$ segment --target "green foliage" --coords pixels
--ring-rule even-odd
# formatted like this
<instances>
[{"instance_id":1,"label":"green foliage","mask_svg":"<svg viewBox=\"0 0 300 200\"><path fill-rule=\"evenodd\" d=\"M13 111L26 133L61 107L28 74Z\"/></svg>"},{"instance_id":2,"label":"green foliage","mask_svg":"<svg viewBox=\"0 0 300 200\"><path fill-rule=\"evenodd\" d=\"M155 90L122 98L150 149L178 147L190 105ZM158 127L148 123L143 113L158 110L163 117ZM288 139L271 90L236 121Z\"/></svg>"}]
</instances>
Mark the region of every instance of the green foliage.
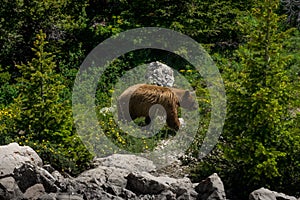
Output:
<instances>
[{"instance_id":1,"label":"green foliage","mask_svg":"<svg viewBox=\"0 0 300 200\"><path fill-rule=\"evenodd\" d=\"M27 63L28 64L17 65L17 67L20 71L21 77L17 79L20 95L16 100L23 110L22 114L22 118L24 117L27 119L22 122L26 132L40 133L46 129L51 125L54 130L62 126L68 113L62 112L60 111L67 105L66 102L56 104L59 99L59 93L64 87L61 83L59 75L55 73L54 69L55 65L53 61L53 56L49 53L45 52L44 48L47 43L45 40L46 35L41 32L41 33L37 35L37 39L34 43L34 47L32 50L36 53L36 58L33 58L32 61ZM49 112L49 108L55 116L47 115Z\"/></svg>"},{"instance_id":2,"label":"green foliage","mask_svg":"<svg viewBox=\"0 0 300 200\"><path fill-rule=\"evenodd\" d=\"M157 134L156 137L146 138L148 137L140 138L132 137L128 132L121 130L115 122L113 116L109 113L102 113L100 114L99 115L99 122L101 127L104 132L106 137L116 145L117 145L119 149L114 151L114 153L118 153L123 151L124 150L134 153L138 153L150 151L154 149L161 138L161 134ZM100 152L105 155L106 151L105 153L105 148L107 144L103 144L103 150L104 152ZM107 149L107 152L111 152L112 149ZM133 127L132 130L134 130ZM111 147L106 147L109 148Z\"/></svg>"},{"instance_id":3,"label":"green foliage","mask_svg":"<svg viewBox=\"0 0 300 200\"><path fill-rule=\"evenodd\" d=\"M11 84L18 75L19 75L15 65L30 60L34 55L31 50L31 46L34 41L35 36L41 28L43 29L48 36L50 42L46 48L57 55L56 59L65 64L65 61L71 52L72 53L76 52L80 46L73 40L78 40L77 34L81 34L78 32L86 27L86 21L84 11L86 5L86 1L78 1L76 2L68 0L34 0L30 1L16 0L4 0L0 6L0 17L1 21L0 26L0 43L2 47L0 54L1 65L14 76L10 81ZM79 56L75 59L82 58L84 58ZM76 64L78 65L79 63L77 59Z\"/></svg>"},{"instance_id":4,"label":"green foliage","mask_svg":"<svg viewBox=\"0 0 300 200\"><path fill-rule=\"evenodd\" d=\"M10 134L13 133L16 135L11 135L11 140L17 141L21 144L29 145L35 149L46 162L50 162L53 166L59 169L66 170L72 173L76 173L86 166L91 156L74 133L72 116L70 104L67 100L62 100L60 94L65 86L61 84L62 77L55 72L55 64L53 60L54 56L45 51L46 41L46 33L40 32L37 36L32 49L35 53L36 57L26 64L16 65L22 76L17 79L18 83L19 96L14 101L14 106L18 106L19 115L14 118L14 127L5 131ZM10 117L9 113L5 114Z\"/></svg>"},{"instance_id":5,"label":"green foliage","mask_svg":"<svg viewBox=\"0 0 300 200\"><path fill-rule=\"evenodd\" d=\"M218 170L224 177L229 187L238 188L236 192L242 195L247 195L250 191L259 187L269 187L275 190L285 190L291 193L295 193L300 183L299 176L299 171L300 167L299 162L299 132L295 132L290 128L295 126L292 114L290 111L294 96L294 89L286 70L290 60L289 56L284 55L283 45L290 34L290 31L280 32L278 26L278 22L280 18L275 12L279 3L278 1L265 0L263 1L258 1L255 8L253 8L251 14L243 19L240 23L244 32L247 33L246 39L247 43L241 46L237 52L238 63L232 62L231 67L227 69L228 79L226 82L228 106L228 112L222 142L220 146L221 151L215 150L217 153L212 154L211 158L219 163L217 167L212 163L203 163L198 167L212 167L214 170Z\"/></svg>"},{"instance_id":6,"label":"green foliage","mask_svg":"<svg viewBox=\"0 0 300 200\"><path fill-rule=\"evenodd\" d=\"M117 0L108 1L96 0L90 0L87 9L87 15L93 28L90 28L91 33L90 37L95 39L89 41L102 40L120 31L140 27L163 27L178 31L193 37L197 41L209 45L213 50L218 51L230 50L235 49L240 41L241 33L236 23L239 16L253 5L253 0L242 1L238 0L222 1L197 0L179 1L172 1L166 0L158 1L152 0L148 1L140 0L129 1Z\"/></svg>"},{"instance_id":7,"label":"green foliage","mask_svg":"<svg viewBox=\"0 0 300 200\"><path fill-rule=\"evenodd\" d=\"M188 35L204 45L211 53L226 80L227 94L229 104L226 124L220 145L198 166L196 179L202 178L214 172L218 172L226 182L226 187L244 186L245 193L255 187L261 186L293 192L299 188L299 132L300 122L299 109L300 105L299 30L283 32L288 27L298 27L296 1L288 0L281 1L281 8L277 8L279 4L278 0L272 1L240 0L218 1L201 0L173 1L168 0L156 1L135 0L131 1L117 0L86 0L82 1L60 0L3 0L0 5L0 43L2 48L0 52L0 142L4 144L14 141L34 147L45 161L51 163L57 168L76 173L85 168L92 157L75 134L70 104L73 83L80 65L90 50L105 39L122 31L137 27L150 26L170 28ZM110 105L112 90L118 78L134 67L154 61L161 61L179 71L196 91L200 108L201 118L199 133L188 151L191 155L196 155L208 125L210 112L210 103L205 83L187 62L171 53L160 50L146 49L129 53L114 61L100 78L96 94L96 104L99 109ZM107 136L120 147L135 152L151 151L161 139L165 139L170 132L163 130L155 138L136 140L118 128L110 114L104 116L99 114L99 122ZM288 18L280 17L275 13L286 13ZM47 43L44 33L39 33L40 28L47 34ZM237 53L232 52L240 45ZM34 51L30 51L34 42ZM292 37L287 37L291 33ZM288 189L283 186L288 185Z\"/></svg>"},{"instance_id":8,"label":"green foliage","mask_svg":"<svg viewBox=\"0 0 300 200\"><path fill-rule=\"evenodd\" d=\"M15 104L10 104L9 107L4 108L0 109L0 139L1 143L0 144L6 144L11 142L15 136L16 131L17 133L17 129L16 122L15 124L16 119L20 118L20 108Z\"/></svg>"},{"instance_id":9,"label":"green foliage","mask_svg":"<svg viewBox=\"0 0 300 200\"><path fill-rule=\"evenodd\" d=\"M11 78L11 76L9 72L3 70L0 65L0 101L0 108L7 106L12 102L13 98L15 98L17 95L17 91L14 85L10 85L9 82Z\"/></svg>"},{"instance_id":10,"label":"green foliage","mask_svg":"<svg viewBox=\"0 0 300 200\"><path fill-rule=\"evenodd\" d=\"M293 84L295 87L295 92L300 91L298 88L299 88L300 84L299 85L300 77L299 79L300 71L300 31L298 30L294 30L292 33L292 34L291 38L289 38L285 47L287 50L288 51L287 54L290 54L291 58L291 59L288 69L287 67L288 73L288 74L293 83Z\"/></svg>"}]
</instances>

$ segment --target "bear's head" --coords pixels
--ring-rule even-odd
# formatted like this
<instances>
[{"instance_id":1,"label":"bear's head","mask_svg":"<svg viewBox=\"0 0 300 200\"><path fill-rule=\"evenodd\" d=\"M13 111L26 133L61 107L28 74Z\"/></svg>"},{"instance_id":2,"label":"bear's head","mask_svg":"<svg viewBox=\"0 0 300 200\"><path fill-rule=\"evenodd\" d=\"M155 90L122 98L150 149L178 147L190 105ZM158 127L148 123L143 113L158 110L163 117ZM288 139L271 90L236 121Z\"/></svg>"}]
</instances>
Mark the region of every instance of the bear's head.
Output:
<instances>
[{"instance_id":1,"label":"bear's head","mask_svg":"<svg viewBox=\"0 0 300 200\"><path fill-rule=\"evenodd\" d=\"M195 100L194 94L196 93L192 92L191 92L187 90L184 90L183 94L180 99L180 103L179 101L181 107L186 109L189 110L196 110L197 108L197 102Z\"/></svg>"}]
</instances>

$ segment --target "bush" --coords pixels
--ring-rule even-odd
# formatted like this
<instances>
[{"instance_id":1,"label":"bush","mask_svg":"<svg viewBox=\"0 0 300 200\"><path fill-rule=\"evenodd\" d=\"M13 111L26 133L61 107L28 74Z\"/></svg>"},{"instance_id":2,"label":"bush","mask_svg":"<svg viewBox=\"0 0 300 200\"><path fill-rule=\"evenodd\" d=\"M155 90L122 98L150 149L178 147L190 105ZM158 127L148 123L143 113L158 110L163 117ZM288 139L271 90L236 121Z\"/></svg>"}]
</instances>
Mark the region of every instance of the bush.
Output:
<instances>
[{"instance_id":1,"label":"bush","mask_svg":"<svg viewBox=\"0 0 300 200\"><path fill-rule=\"evenodd\" d=\"M291 57L285 55L284 45L292 30L284 32L279 30L278 25L280 18L276 13L279 1L267 0L257 2L250 15L243 18L240 24L246 35L247 43L238 48L236 62L232 62L226 70L227 78L226 83L227 91L228 111L221 142L212 154L196 167L194 174L207 175L207 173L217 172L222 176L227 188L232 188L238 199L244 199L252 191L260 187L268 187L274 190L283 191L290 194L296 194L300 184L299 173L300 138L296 116L290 111L295 109L295 103L297 99L296 85L290 80L287 70Z\"/></svg>"},{"instance_id":2,"label":"bush","mask_svg":"<svg viewBox=\"0 0 300 200\"><path fill-rule=\"evenodd\" d=\"M64 88L62 84L60 75L55 72L55 65L52 55L44 50L47 44L46 40L46 35L41 31L37 36L33 50L35 53L36 57L26 64L18 65L21 75L18 79L18 84L19 95L9 107L1 111L1 123L0 136L6 139L0 141L6 143L15 141L22 145L28 145L35 149L44 161L59 169L75 174L84 169L88 164L92 157L76 135L73 126L72 114L70 104L68 100L62 100L60 95Z\"/></svg>"}]
</instances>

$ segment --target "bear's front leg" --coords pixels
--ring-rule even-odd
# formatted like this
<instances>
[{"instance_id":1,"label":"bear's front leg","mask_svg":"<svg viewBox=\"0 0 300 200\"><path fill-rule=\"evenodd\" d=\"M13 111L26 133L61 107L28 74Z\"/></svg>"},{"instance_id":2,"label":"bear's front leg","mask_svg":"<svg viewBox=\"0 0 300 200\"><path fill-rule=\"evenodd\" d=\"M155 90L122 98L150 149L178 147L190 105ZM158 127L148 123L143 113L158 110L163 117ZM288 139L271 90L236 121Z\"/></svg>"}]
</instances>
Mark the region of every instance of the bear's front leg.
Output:
<instances>
[{"instance_id":1,"label":"bear's front leg","mask_svg":"<svg viewBox=\"0 0 300 200\"><path fill-rule=\"evenodd\" d=\"M148 125L151 123L151 119L150 116L146 116L145 119L145 124Z\"/></svg>"},{"instance_id":2,"label":"bear's front leg","mask_svg":"<svg viewBox=\"0 0 300 200\"><path fill-rule=\"evenodd\" d=\"M168 126L176 131L178 131L180 126L180 122L177 115L177 112L171 112L173 113L168 113L167 116L167 124Z\"/></svg>"}]
</instances>

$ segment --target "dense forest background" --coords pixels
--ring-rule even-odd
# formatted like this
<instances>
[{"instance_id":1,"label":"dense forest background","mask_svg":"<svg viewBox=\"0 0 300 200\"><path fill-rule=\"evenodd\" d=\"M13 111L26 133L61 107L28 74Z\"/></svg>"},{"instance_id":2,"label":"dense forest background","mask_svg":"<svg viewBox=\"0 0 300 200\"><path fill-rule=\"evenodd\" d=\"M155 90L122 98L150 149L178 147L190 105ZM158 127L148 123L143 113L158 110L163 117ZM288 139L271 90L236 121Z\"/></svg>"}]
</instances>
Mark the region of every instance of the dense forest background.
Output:
<instances>
[{"instance_id":1,"label":"dense forest background","mask_svg":"<svg viewBox=\"0 0 300 200\"><path fill-rule=\"evenodd\" d=\"M15 142L33 147L44 160L58 169L75 175L87 168L94 155L86 149L76 132L72 116L72 88L78 69L85 58L94 47L109 37L126 30L141 27L165 27L186 34L201 44L212 57L219 69L225 83L227 99L227 115L223 132L218 144L210 155L201 160L187 159L184 163L192 165L190 175L196 181L216 172L221 176L226 188L230 188L241 199L252 190L263 186L293 195L300 195L300 104L299 100L300 84L300 2L296 0L221 0L217 1L205 0L164 0L158 1L150 0L3 0L0 7L0 145ZM138 65L155 61L160 61L179 71L196 90L199 101L199 111L203 117L202 127L187 153L191 157L197 157L210 114L210 100L205 87L205 83L195 69L183 60L167 52L151 49L147 49L127 54L113 62L100 79L96 96L98 109L109 106L113 86L118 77ZM138 145L130 138L116 126L109 115L99 115L99 122L108 136L122 147L139 152L153 149L157 143L146 139ZM160 138L168 137L161 133Z\"/></svg>"}]
</instances>

